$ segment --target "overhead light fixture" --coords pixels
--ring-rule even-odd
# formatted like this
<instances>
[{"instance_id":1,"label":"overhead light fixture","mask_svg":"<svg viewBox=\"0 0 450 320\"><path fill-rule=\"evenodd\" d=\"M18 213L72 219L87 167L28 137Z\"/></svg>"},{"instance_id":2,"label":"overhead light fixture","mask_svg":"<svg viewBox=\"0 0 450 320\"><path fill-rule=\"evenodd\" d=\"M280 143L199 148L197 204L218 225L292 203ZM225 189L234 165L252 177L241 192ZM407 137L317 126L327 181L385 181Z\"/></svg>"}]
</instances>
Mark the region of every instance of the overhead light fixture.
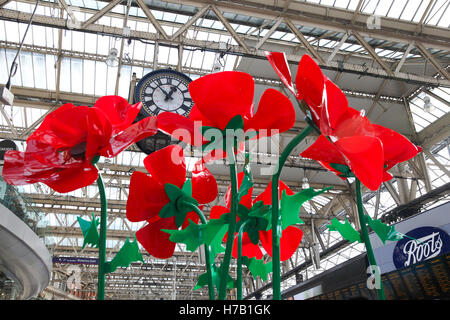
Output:
<instances>
[{"instance_id":1,"label":"overhead light fixture","mask_svg":"<svg viewBox=\"0 0 450 320\"><path fill-rule=\"evenodd\" d=\"M423 108L425 112L430 112L434 111L435 107L431 102L431 100L429 96L426 96L423 98L424 104Z\"/></svg>"},{"instance_id":2,"label":"overhead light fixture","mask_svg":"<svg viewBox=\"0 0 450 320\"><path fill-rule=\"evenodd\" d=\"M302 186L301 184L302 189L306 189L310 188L309 182L307 177L306 176L306 169L304 169L304 175L302 179Z\"/></svg>"},{"instance_id":3,"label":"overhead light fixture","mask_svg":"<svg viewBox=\"0 0 450 320\"><path fill-rule=\"evenodd\" d=\"M225 54L226 53L222 52L221 53L216 55L212 68L212 72L217 72L221 71L224 66L224 60L223 58Z\"/></svg>"},{"instance_id":4,"label":"overhead light fixture","mask_svg":"<svg viewBox=\"0 0 450 320\"><path fill-rule=\"evenodd\" d=\"M118 52L119 51L115 48L111 48L109 52L108 56L105 62L110 67L117 67L119 63Z\"/></svg>"},{"instance_id":5,"label":"overhead light fixture","mask_svg":"<svg viewBox=\"0 0 450 320\"><path fill-rule=\"evenodd\" d=\"M302 189L306 189L310 188L309 182L307 177L304 177L302 180Z\"/></svg>"}]
</instances>

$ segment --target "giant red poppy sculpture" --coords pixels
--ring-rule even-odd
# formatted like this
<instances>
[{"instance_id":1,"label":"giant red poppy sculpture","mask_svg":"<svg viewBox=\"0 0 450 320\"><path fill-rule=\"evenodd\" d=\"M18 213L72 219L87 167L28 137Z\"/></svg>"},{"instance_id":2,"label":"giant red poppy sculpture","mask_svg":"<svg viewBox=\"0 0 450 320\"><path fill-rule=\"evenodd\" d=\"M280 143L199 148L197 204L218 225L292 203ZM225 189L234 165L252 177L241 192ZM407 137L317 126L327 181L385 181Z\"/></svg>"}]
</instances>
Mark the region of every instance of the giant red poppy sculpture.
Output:
<instances>
[{"instance_id":1,"label":"giant red poppy sculpture","mask_svg":"<svg viewBox=\"0 0 450 320\"><path fill-rule=\"evenodd\" d=\"M147 224L136 233L136 237L148 253L160 259L166 259L172 256L177 242L185 242L188 250L194 250L199 246L200 237L191 229L198 230L199 219L205 225L206 220L199 205L208 203L214 200L218 193L216 180L206 167L202 164L195 164L191 179L186 179L186 167L183 149L178 145L171 145L148 155L144 160L144 165L149 174L137 171L133 172L131 177L126 212L127 219L133 222L147 221ZM214 299L213 273L209 247L205 245L206 273L210 299Z\"/></svg>"},{"instance_id":2,"label":"giant red poppy sculpture","mask_svg":"<svg viewBox=\"0 0 450 320\"><path fill-rule=\"evenodd\" d=\"M169 240L170 234L162 230L170 230L185 229L188 225L190 220L197 224L200 218L194 210L194 206L209 203L217 197L217 185L214 177L205 166L197 167L192 173L192 179L186 179L186 166L182 148L176 144L159 150L147 156L144 160L144 165L149 174L138 171L133 172L130 183L126 214L128 220L134 222L147 221L148 223L136 233L137 239L150 254L161 259L166 259L172 256L175 248L175 243Z\"/></svg>"},{"instance_id":3,"label":"giant red poppy sculpture","mask_svg":"<svg viewBox=\"0 0 450 320\"><path fill-rule=\"evenodd\" d=\"M343 177L349 172L342 167L333 164L348 166L355 176L367 187L372 190L377 190L382 182L393 178L387 171L398 163L408 160L416 155L421 149L413 144L402 135L390 129L371 123L363 113L349 106L345 94L323 74L316 62L308 55L303 55L298 65L295 86L292 82L290 70L284 53L276 52L266 52L266 56L283 83L300 100L304 100L316 125L320 128L321 135L311 147L303 152L300 156L316 160L327 169ZM341 172L338 168L346 172Z\"/></svg>"},{"instance_id":4,"label":"giant red poppy sculpture","mask_svg":"<svg viewBox=\"0 0 450 320\"><path fill-rule=\"evenodd\" d=\"M222 280L227 278L234 240L233 236L236 230L236 217L238 208L235 158L235 154L242 149L243 143L246 139L258 139L265 136L269 136L289 130L295 124L295 111L292 104L288 98L276 90L268 89L262 94L256 112L253 104L254 92L254 80L250 75L242 72L226 71L204 76L190 83L189 91L195 105L187 118L168 112L158 115L158 128L180 140L203 149L203 163L213 159L228 158L232 188L232 199L230 209L232 217L229 227L229 232L222 266L220 270ZM227 282L221 280L219 290L219 299L225 299Z\"/></svg>"},{"instance_id":5,"label":"giant red poppy sculpture","mask_svg":"<svg viewBox=\"0 0 450 320\"><path fill-rule=\"evenodd\" d=\"M20 185L41 182L58 192L65 193L87 186L95 182L98 176L98 171L94 163L99 156L114 157L133 143L157 132L156 118L150 117L133 124L135 118L141 107L141 103L131 105L124 99L118 96L106 96L97 100L93 107L81 106L75 106L70 103L64 105L47 115L40 126L28 138L25 152L17 151L10 151L5 154L5 162L3 168L3 176L6 182L13 185Z\"/></svg>"},{"instance_id":6,"label":"giant red poppy sculpture","mask_svg":"<svg viewBox=\"0 0 450 320\"><path fill-rule=\"evenodd\" d=\"M295 111L289 99L281 93L273 89L266 89L261 97L256 111L253 103L254 93L254 80L249 74L235 71L225 71L204 76L191 82L189 86L189 91L194 104L188 118L182 116L175 113L167 112L158 115L158 125L159 129L182 141L198 147L203 147L204 156L207 160L225 158L231 149L236 149L232 154L243 148L242 140L246 138L258 138L269 136L289 130L295 124Z\"/></svg>"},{"instance_id":7,"label":"giant red poppy sculpture","mask_svg":"<svg viewBox=\"0 0 450 320\"><path fill-rule=\"evenodd\" d=\"M322 73L319 67L309 55L302 56L298 66L295 87L292 82L289 66L284 53L274 52L266 52L266 56L281 80L297 99L302 101L302 109L306 114L306 119L310 124L305 131L303 137L294 138L291 144L285 149L289 152L307 135L312 127L321 134L314 144L300 154L303 157L315 160L324 167L342 178L355 177L355 183L359 217L361 228L361 234L347 224L342 225L337 220L333 220L329 228L340 232L346 240L365 242L370 264L376 267L376 263L368 236L367 223L376 232L383 242L387 240L395 241L404 236L377 220L373 220L364 214L360 183L372 190L377 190L383 182L394 178L387 171L400 162L406 161L417 155L422 150L402 135L392 130L379 125L373 124L364 116L364 112L351 108L344 93ZM380 299L384 299L384 288L379 288L378 292ZM277 201L277 195L273 192L273 198ZM276 291L279 298L280 293Z\"/></svg>"},{"instance_id":8,"label":"giant red poppy sculpture","mask_svg":"<svg viewBox=\"0 0 450 320\"><path fill-rule=\"evenodd\" d=\"M106 96L97 100L93 107L81 106L75 106L70 103L64 105L47 115L40 126L28 137L25 151L8 151L4 156L3 176L6 182L13 185L20 185L41 182L58 192L65 193L90 185L97 180L101 203L101 211L100 222L94 218L91 222L77 217L85 239L84 245L88 244L99 247L99 262L97 299L104 300L105 274L113 271L119 266L127 267L131 261L142 260L136 241L131 242L127 240L112 261L106 262L106 234L107 204L104 185L96 165L100 157L114 157L133 143L157 132L156 118L152 117L133 123L142 105L141 103L131 105L124 99L118 96ZM100 235L97 229L100 223Z\"/></svg>"},{"instance_id":9,"label":"giant red poppy sculpture","mask_svg":"<svg viewBox=\"0 0 450 320\"><path fill-rule=\"evenodd\" d=\"M348 106L348 102L341 90L330 81L326 81L326 98L322 108L322 115L320 121L320 129L322 133L312 146L301 153L302 157L316 160L326 168L330 168L340 176L345 176L348 170L335 164L347 166L352 173L367 187L372 190L377 190L383 181L391 180L392 176L387 171L398 163L411 159L422 149L417 147L402 135L390 129L371 123L364 114Z\"/></svg>"},{"instance_id":10,"label":"giant red poppy sculpture","mask_svg":"<svg viewBox=\"0 0 450 320\"><path fill-rule=\"evenodd\" d=\"M238 230L243 227L242 250L242 255L251 258L263 259L263 255L259 242L266 252L272 257L272 232L270 222L271 212L269 209L272 203L271 192L271 184L269 183L265 190L253 199L253 187L249 188L246 194L242 194L239 206L237 221L238 223ZM289 259L295 252L302 239L303 232L292 224L302 223L297 219L291 223L284 223L282 233L280 240L281 254L281 262ZM214 206L211 210L210 219L219 219L225 214L229 214L231 203L231 186L229 186L225 198L225 202L226 206ZM293 196L295 193L284 183L280 180L279 196ZM240 189L246 173L241 171L238 175L238 188ZM235 241L232 254L234 258L238 258L238 243ZM299 211L302 203L310 198L304 198L307 199L300 202L297 198ZM300 191L304 195L311 191L307 188L306 191ZM285 219L292 212L286 212ZM238 233L237 231L234 236L237 237ZM321 192L313 194L316 195Z\"/></svg>"}]
</instances>

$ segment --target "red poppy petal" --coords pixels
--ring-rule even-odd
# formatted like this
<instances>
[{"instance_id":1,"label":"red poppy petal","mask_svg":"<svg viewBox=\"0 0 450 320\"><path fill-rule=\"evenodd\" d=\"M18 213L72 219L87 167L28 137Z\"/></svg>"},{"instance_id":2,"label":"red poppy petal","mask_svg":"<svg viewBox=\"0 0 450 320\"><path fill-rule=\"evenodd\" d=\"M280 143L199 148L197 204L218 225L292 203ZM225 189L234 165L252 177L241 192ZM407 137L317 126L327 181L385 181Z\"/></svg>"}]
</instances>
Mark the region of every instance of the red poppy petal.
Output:
<instances>
[{"instance_id":1,"label":"red poppy petal","mask_svg":"<svg viewBox=\"0 0 450 320\"><path fill-rule=\"evenodd\" d=\"M383 182L391 180L393 177L389 172L385 171L383 173Z\"/></svg>"},{"instance_id":2,"label":"red poppy petal","mask_svg":"<svg viewBox=\"0 0 450 320\"><path fill-rule=\"evenodd\" d=\"M96 168L90 163L86 162L82 166L73 168L59 169L49 176L45 178L41 178L39 181L44 183L54 190L60 193L65 193L76 190L83 187L88 186L95 182L98 177L98 172Z\"/></svg>"},{"instance_id":3,"label":"red poppy petal","mask_svg":"<svg viewBox=\"0 0 450 320\"><path fill-rule=\"evenodd\" d=\"M144 166L153 178L163 185L170 183L175 185L181 188L186 180L186 170L185 161L182 148L178 145L171 145L150 154L144 160Z\"/></svg>"},{"instance_id":4,"label":"red poppy petal","mask_svg":"<svg viewBox=\"0 0 450 320\"><path fill-rule=\"evenodd\" d=\"M192 212L188 212L186 216L185 220L180 228L184 230L186 228L187 228L190 222L191 221L197 224L199 223L200 219L197 213L193 211Z\"/></svg>"},{"instance_id":5,"label":"red poppy petal","mask_svg":"<svg viewBox=\"0 0 450 320\"><path fill-rule=\"evenodd\" d=\"M163 112L157 116L158 122L158 129L170 135L176 139L184 142L198 147L202 145L202 141L203 141L200 129L202 122L195 122L190 119L175 113L169 112Z\"/></svg>"},{"instance_id":6,"label":"red poppy petal","mask_svg":"<svg viewBox=\"0 0 450 320\"><path fill-rule=\"evenodd\" d=\"M320 106L322 102L322 98L324 87L324 83L326 79L317 63L308 55L304 54L299 62L296 76L295 83L297 90L300 95L299 98L303 98L308 105L313 108ZM320 113L317 115L320 116Z\"/></svg>"},{"instance_id":7,"label":"red poppy petal","mask_svg":"<svg viewBox=\"0 0 450 320\"><path fill-rule=\"evenodd\" d=\"M209 219L219 219L222 215L223 214L230 212L230 209L226 207L218 205L212 207L210 212Z\"/></svg>"},{"instance_id":8,"label":"red poppy petal","mask_svg":"<svg viewBox=\"0 0 450 320\"><path fill-rule=\"evenodd\" d=\"M112 95L110 96L104 96L100 98L95 102L94 107L100 109L109 119L112 125L113 133L117 133L125 129L131 125L136 118L142 106L141 102L132 105L125 99L119 96Z\"/></svg>"},{"instance_id":9,"label":"red poppy petal","mask_svg":"<svg viewBox=\"0 0 450 320\"><path fill-rule=\"evenodd\" d=\"M197 121L200 122L199 128L201 126L215 126L215 124L205 117L201 112L196 104L194 104L189 114L188 118L193 121Z\"/></svg>"},{"instance_id":10,"label":"red poppy petal","mask_svg":"<svg viewBox=\"0 0 450 320\"><path fill-rule=\"evenodd\" d=\"M384 159L385 163L388 167L384 170L388 170L398 163L406 161L412 158L418 154L419 149L404 136L397 132L388 128L379 125L373 124L373 128L377 137L381 140L383 145Z\"/></svg>"},{"instance_id":11,"label":"red poppy petal","mask_svg":"<svg viewBox=\"0 0 450 320\"><path fill-rule=\"evenodd\" d=\"M31 134L27 140L27 142L31 140L36 140L49 145L56 149L60 148L69 147L82 141L81 139L85 138L87 127L87 122L86 120L88 107L75 107L73 104L69 103L61 106L47 115L39 127ZM59 130L55 133L52 127L60 128L56 123L60 123L66 126L66 130ZM62 131L62 135L57 134L61 131Z\"/></svg>"},{"instance_id":12,"label":"red poppy petal","mask_svg":"<svg viewBox=\"0 0 450 320\"><path fill-rule=\"evenodd\" d=\"M261 193L255 198L254 203L255 203L262 200L265 205L271 205L272 203L272 182L270 182L264 191ZM294 193L283 181L279 180L279 198L280 200L283 191L285 190L288 196L289 195L293 195Z\"/></svg>"},{"instance_id":13,"label":"red poppy petal","mask_svg":"<svg viewBox=\"0 0 450 320\"><path fill-rule=\"evenodd\" d=\"M226 71L207 75L193 81L189 85L189 90L192 98L202 115L218 128L223 130L230 120L237 115L245 116L248 113L252 105L254 90L254 82L252 77L247 73L232 71Z\"/></svg>"},{"instance_id":14,"label":"red poppy petal","mask_svg":"<svg viewBox=\"0 0 450 320\"><path fill-rule=\"evenodd\" d=\"M169 218L165 218L157 220L153 222L142 228L136 232L136 237L139 242L144 248L148 253L157 258L162 259L166 259L172 256L174 252L176 244L169 240L170 235L160 229L168 229L173 230L177 229L174 217Z\"/></svg>"},{"instance_id":15,"label":"red poppy petal","mask_svg":"<svg viewBox=\"0 0 450 320\"><path fill-rule=\"evenodd\" d=\"M359 111L353 108L348 107L346 113L340 118L339 122L335 131L331 131L330 134L339 139L341 138L353 136L375 136L375 132L373 126L370 122L367 117L364 116L364 111Z\"/></svg>"},{"instance_id":16,"label":"red poppy petal","mask_svg":"<svg viewBox=\"0 0 450 320\"><path fill-rule=\"evenodd\" d=\"M2 175L6 183L13 185L23 185L35 182L29 179L31 178L25 176L25 169L24 152L13 150L9 150L4 155L4 163L2 171ZM44 165L41 166L44 168Z\"/></svg>"},{"instance_id":17,"label":"red poppy petal","mask_svg":"<svg viewBox=\"0 0 450 320\"><path fill-rule=\"evenodd\" d=\"M86 144L86 148L85 157L89 162L97 154L98 154L100 149L109 144L110 139L112 134L112 129L111 124L108 119L102 111L96 108L90 108L88 114L88 134Z\"/></svg>"},{"instance_id":18,"label":"red poppy petal","mask_svg":"<svg viewBox=\"0 0 450 320\"><path fill-rule=\"evenodd\" d=\"M242 240L242 256L247 256L245 257L251 258L256 257L256 259L261 259L263 258L263 254L259 246L252 243L247 233L243 233ZM237 258L237 247L238 239L237 234L236 236L233 243L232 255L236 260Z\"/></svg>"},{"instance_id":19,"label":"red poppy petal","mask_svg":"<svg viewBox=\"0 0 450 320\"><path fill-rule=\"evenodd\" d=\"M320 129L322 133L329 136L333 135L338 126L341 119L345 114L348 110L348 102L346 97L339 87L329 80L325 82L325 92L326 90L325 101L321 109L320 124Z\"/></svg>"},{"instance_id":20,"label":"red poppy petal","mask_svg":"<svg viewBox=\"0 0 450 320\"><path fill-rule=\"evenodd\" d=\"M293 94L295 94L295 90L292 83L291 74L287 60L284 52L271 52L265 51L265 54L269 62L272 66L282 82Z\"/></svg>"},{"instance_id":21,"label":"red poppy petal","mask_svg":"<svg viewBox=\"0 0 450 320\"><path fill-rule=\"evenodd\" d=\"M117 135L111 139L106 147L99 151L99 154L106 157L113 157L117 155L124 150L129 146L134 143L149 136L156 134L158 130L157 125L157 117L147 117L142 120L138 122L133 124Z\"/></svg>"},{"instance_id":22,"label":"red poppy petal","mask_svg":"<svg viewBox=\"0 0 450 320\"><path fill-rule=\"evenodd\" d=\"M240 203L250 209L252 205L252 198L253 188L250 188L246 195L245 195L241 198ZM231 185L229 185L226 192L225 197L225 203L228 208L232 207L231 206ZM237 189L239 190L240 187L242 183L245 173L240 171L237 175Z\"/></svg>"},{"instance_id":23,"label":"red poppy petal","mask_svg":"<svg viewBox=\"0 0 450 320\"><path fill-rule=\"evenodd\" d=\"M329 163L346 164L345 160L339 151L334 145L334 144L327 139L324 135L320 135L312 145L305 150L300 154L301 157Z\"/></svg>"},{"instance_id":24,"label":"red poppy petal","mask_svg":"<svg viewBox=\"0 0 450 320\"><path fill-rule=\"evenodd\" d=\"M354 137L348 137L340 139L335 143L335 145L345 157L347 164L358 179L367 187L372 190L377 190L382 182L383 176L383 162L384 164L383 150L381 140L375 137L361 136L356 136Z\"/></svg>"},{"instance_id":25,"label":"red poppy petal","mask_svg":"<svg viewBox=\"0 0 450 320\"><path fill-rule=\"evenodd\" d=\"M84 161L82 157L74 158L70 153L70 148L59 149L55 149L51 144L44 143L39 140L30 139L32 140L28 140L27 145L25 152L25 161L28 169L34 172L41 170L41 165L45 166L49 168L64 168L77 167L81 165ZM42 165L33 164L36 161L40 162L41 164ZM36 170L32 168L36 166Z\"/></svg>"},{"instance_id":26,"label":"red poppy petal","mask_svg":"<svg viewBox=\"0 0 450 320\"><path fill-rule=\"evenodd\" d=\"M161 185L151 177L142 172L134 171L130 179L129 194L127 202L126 211L127 219L132 222L144 221L156 216L158 216L159 212L169 201L162 185Z\"/></svg>"},{"instance_id":27,"label":"red poppy petal","mask_svg":"<svg viewBox=\"0 0 450 320\"><path fill-rule=\"evenodd\" d=\"M191 180L192 184L192 197L196 199L200 204L208 203L212 201L216 198L218 193L218 189L216 180L209 170L200 162L200 163L195 164L194 169L192 172L192 176Z\"/></svg>"},{"instance_id":28,"label":"red poppy petal","mask_svg":"<svg viewBox=\"0 0 450 320\"><path fill-rule=\"evenodd\" d=\"M70 104L67 104L54 111L45 117L44 121L41 125L26 141L37 140L43 143L51 145L55 149L71 147L76 145L86 140L88 133L88 118L89 108L86 106L80 106L76 107Z\"/></svg>"},{"instance_id":29,"label":"red poppy petal","mask_svg":"<svg viewBox=\"0 0 450 320\"><path fill-rule=\"evenodd\" d=\"M290 258L294 254L302 240L303 232L298 227L290 226L283 230L280 240L280 260L284 261ZM272 257L272 230L267 231L260 231L260 237L261 243L266 252Z\"/></svg>"},{"instance_id":30,"label":"red poppy petal","mask_svg":"<svg viewBox=\"0 0 450 320\"><path fill-rule=\"evenodd\" d=\"M295 111L290 99L275 89L266 89L264 92L260 100L257 111L253 117L246 123L245 130L253 129L259 131L264 130L258 134L258 137L270 136L279 133L284 132L292 128L295 122Z\"/></svg>"}]
</instances>

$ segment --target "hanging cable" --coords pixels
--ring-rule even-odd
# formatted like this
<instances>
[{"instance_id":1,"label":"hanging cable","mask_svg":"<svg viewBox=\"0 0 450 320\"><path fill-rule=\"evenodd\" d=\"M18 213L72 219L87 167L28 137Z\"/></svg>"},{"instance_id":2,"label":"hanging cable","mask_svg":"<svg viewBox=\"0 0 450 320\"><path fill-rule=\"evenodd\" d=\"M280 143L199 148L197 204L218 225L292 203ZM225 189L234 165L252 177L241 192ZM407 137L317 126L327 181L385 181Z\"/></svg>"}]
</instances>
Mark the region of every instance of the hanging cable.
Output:
<instances>
[{"instance_id":1,"label":"hanging cable","mask_svg":"<svg viewBox=\"0 0 450 320\"><path fill-rule=\"evenodd\" d=\"M9 75L8 80L6 84L6 87L9 91L11 87L11 81L17 71L18 64L16 61L19 55L23 45L26 36L32 21L40 0L36 0L36 4L29 21L23 37L19 47L17 51L11 66Z\"/></svg>"}]
</instances>

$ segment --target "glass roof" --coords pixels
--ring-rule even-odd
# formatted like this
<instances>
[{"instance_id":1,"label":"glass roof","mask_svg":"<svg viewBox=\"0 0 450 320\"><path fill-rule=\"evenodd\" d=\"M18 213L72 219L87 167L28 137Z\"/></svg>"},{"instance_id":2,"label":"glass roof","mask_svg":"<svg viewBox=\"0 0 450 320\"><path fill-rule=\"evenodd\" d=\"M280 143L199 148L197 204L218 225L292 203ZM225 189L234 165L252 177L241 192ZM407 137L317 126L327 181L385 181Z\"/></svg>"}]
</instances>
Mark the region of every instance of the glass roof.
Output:
<instances>
[{"instance_id":1,"label":"glass roof","mask_svg":"<svg viewBox=\"0 0 450 320\"><path fill-rule=\"evenodd\" d=\"M367 0L363 0L360 8L360 12L390 18L408 21L419 22L423 19L423 23L446 28L450 27L449 20L444 18L450 16L450 1L446 0ZM350 10L356 10L358 6L359 0L293 0L297 2L306 2ZM426 12L428 6L431 1L433 1L431 8Z\"/></svg>"}]
</instances>

